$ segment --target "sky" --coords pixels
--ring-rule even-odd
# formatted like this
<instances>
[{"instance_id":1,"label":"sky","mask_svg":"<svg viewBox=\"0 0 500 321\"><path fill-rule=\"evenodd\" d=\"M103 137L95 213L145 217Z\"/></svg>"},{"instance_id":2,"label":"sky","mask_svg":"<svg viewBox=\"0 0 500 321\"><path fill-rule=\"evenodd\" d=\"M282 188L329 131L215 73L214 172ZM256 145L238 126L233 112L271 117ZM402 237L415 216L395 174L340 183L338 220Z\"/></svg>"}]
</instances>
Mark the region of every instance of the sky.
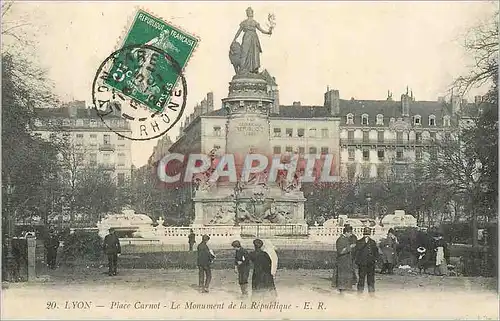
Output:
<instances>
[{"instance_id":1,"label":"sky","mask_svg":"<svg viewBox=\"0 0 500 321\"><path fill-rule=\"evenodd\" d=\"M207 92L213 91L216 110L221 106L221 99L228 94L228 84L235 72L228 59L229 46L241 22L246 18L245 9L250 5L254 10L254 17L266 30L268 13L275 13L276 25L272 35L259 35L262 48L261 69L266 69L275 77L280 89L280 104L291 104L295 100L310 105L322 105L327 86L339 90L341 99L386 99L388 89L398 98L409 86L417 100L436 100L440 96L447 96L453 79L467 71L472 60L463 48L464 36L470 28L487 19L494 11L494 3L483 1L461 1L369 2L365 1L299 2L117 2L43 2L17 2L6 19L13 21L30 21L22 30L34 43L33 58L41 67L46 68L55 92L62 101L81 100L91 101L91 85L98 66L112 52L118 48L137 9L141 8L199 37L200 43L185 69L188 93L185 115L191 113L195 105L205 97ZM134 142L132 148L132 160L135 166L144 166L157 140ZM177 138L179 123L168 133L172 139Z\"/></svg>"}]
</instances>

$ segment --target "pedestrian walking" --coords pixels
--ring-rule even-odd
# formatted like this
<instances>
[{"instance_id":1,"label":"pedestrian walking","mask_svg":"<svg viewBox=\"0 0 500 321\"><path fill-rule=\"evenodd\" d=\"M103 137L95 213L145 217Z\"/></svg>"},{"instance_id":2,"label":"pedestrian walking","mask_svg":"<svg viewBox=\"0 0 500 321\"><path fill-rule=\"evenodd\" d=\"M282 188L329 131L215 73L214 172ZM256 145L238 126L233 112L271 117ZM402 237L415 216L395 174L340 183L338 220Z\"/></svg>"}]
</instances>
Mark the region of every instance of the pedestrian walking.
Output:
<instances>
[{"instance_id":1,"label":"pedestrian walking","mask_svg":"<svg viewBox=\"0 0 500 321\"><path fill-rule=\"evenodd\" d=\"M364 290L365 279L367 280L368 288L368 292L372 294L375 292L375 268L376 262L379 256L379 251L376 242L370 238L371 232L370 228L366 227L363 231L363 237L357 241L355 249L356 261L357 266L358 264L358 271L359 277L357 285L357 289L358 293L362 293Z\"/></svg>"},{"instance_id":2,"label":"pedestrian walking","mask_svg":"<svg viewBox=\"0 0 500 321\"><path fill-rule=\"evenodd\" d=\"M238 275L238 283L240 287L242 295L245 296L248 294L248 281L250 269L250 261L248 251L242 247L240 241L236 240L231 244L235 251L235 271Z\"/></svg>"},{"instance_id":3,"label":"pedestrian walking","mask_svg":"<svg viewBox=\"0 0 500 321\"><path fill-rule=\"evenodd\" d=\"M253 242L255 250L249 254L250 258L253 263L252 286L252 300L259 300L273 299L277 297L276 289L272 272L273 270L273 266L277 266L277 262L273 262L271 257L267 252L263 250L264 242L259 239L255 239ZM265 250L272 252L269 248ZM277 256L274 256L276 261Z\"/></svg>"},{"instance_id":4,"label":"pedestrian walking","mask_svg":"<svg viewBox=\"0 0 500 321\"><path fill-rule=\"evenodd\" d=\"M353 282L353 261L351 253L352 253L356 245L351 243L352 227L350 226L345 226L343 230L343 234L337 239L336 244L336 275L334 276L336 280L336 286L340 293L346 290L352 290Z\"/></svg>"},{"instance_id":5,"label":"pedestrian walking","mask_svg":"<svg viewBox=\"0 0 500 321\"><path fill-rule=\"evenodd\" d=\"M449 255L448 251L447 244L442 235L440 233L439 235L435 237L435 244L436 260L435 265L434 274L439 276L448 275L448 272L447 265L449 261Z\"/></svg>"},{"instance_id":6,"label":"pedestrian walking","mask_svg":"<svg viewBox=\"0 0 500 321\"><path fill-rule=\"evenodd\" d=\"M57 253L60 243L59 237L53 229L51 229L49 233L48 237L45 243L45 247L47 251L47 264L50 269L55 269L56 267L57 257Z\"/></svg>"},{"instance_id":7,"label":"pedestrian walking","mask_svg":"<svg viewBox=\"0 0 500 321\"><path fill-rule=\"evenodd\" d=\"M394 267L397 263L397 246L399 243L394 233L394 229L390 228L387 233L387 237L381 240L380 245L380 250L382 254L382 268L381 273L393 274Z\"/></svg>"},{"instance_id":8,"label":"pedestrian walking","mask_svg":"<svg viewBox=\"0 0 500 321\"><path fill-rule=\"evenodd\" d=\"M200 292L205 293L209 293L209 286L212 278L211 271L211 264L215 258L215 254L208 247L207 243L211 238L207 235L203 235L201 243L197 246L197 263L199 271L199 288Z\"/></svg>"},{"instance_id":9,"label":"pedestrian walking","mask_svg":"<svg viewBox=\"0 0 500 321\"><path fill-rule=\"evenodd\" d=\"M189 250L190 252L193 251L194 244L196 243L195 238L195 234L193 230L194 229L190 229L190 235L189 233L188 238Z\"/></svg>"},{"instance_id":10,"label":"pedestrian walking","mask_svg":"<svg viewBox=\"0 0 500 321\"><path fill-rule=\"evenodd\" d=\"M116 235L114 228L110 228L109 233L104 239L103 245L103 249L108 258L108 276L117 276L117 261L118 257L121 253L121 248L120 244L119 239Z\"/></svg>"}]
</instances>

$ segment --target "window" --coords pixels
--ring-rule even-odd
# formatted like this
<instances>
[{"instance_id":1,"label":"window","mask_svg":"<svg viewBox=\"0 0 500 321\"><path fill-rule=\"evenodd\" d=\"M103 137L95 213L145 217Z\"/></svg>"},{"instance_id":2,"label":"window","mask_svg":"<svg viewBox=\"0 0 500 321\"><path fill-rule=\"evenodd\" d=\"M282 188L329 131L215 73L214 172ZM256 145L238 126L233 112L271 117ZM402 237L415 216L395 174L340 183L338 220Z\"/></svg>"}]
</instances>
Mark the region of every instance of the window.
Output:
<instances>
[{"instance_id":1,"label":"window","mask_svg":"<svg viewBox=\"0 0 500 321\"><path fill-rule=\"evenodd\" d=\"M322 128L321 133L322 138L328 138L328 129L323 129Z\"/></svg>"},{"instance_id":2,"label":"window","mask_svg":"<svg viewBox=\"0 0 500 321\"><path fill-rule=\"evenodd\" d=\"M363 131L363 142L368 142L369 140L369 132L367 131Z\"/></svg>"},{"instance_id":3,"label":"window","mask_svg":"<svg viewBox=\"0 0 500 321\"><path fill-rule=\"evenodd\" d=\"M281 154L281 146L274 146L273 149L273 153L276 154Z\"/></svg>"},{"instance_id":4,"label":"window","mask_svg":"<svg viewBox=\"0 0 500 321\"><path fill-rule=\"evenodd\" d=\"M281 137L281 128L274 128L274 137Z\"/></svg>"},{"instance_id":5,"label":"window","mask_svg":"<svg viewBox=\"0 0 500 321\"><path fill-rule=\"evenodd\" d=\"M79 139L83 139L84 135L82 134L76 134L76 138Z\"/></svg>"},{"instance_id":6,"label":"window","mask_svg":"<svg viewBox=\"0 0 500 321\"><path fill-rule=\"evenodd\" d=\"M363 160L365 161L369 161L370 155L369 156L369 151L368 149L364 149L363 152Z\"/></svg>"},{"instance_id":7,"label":"window","mask_svg":"<svg viewBox=\"0 0 500 321\"><path fill-rule=\"evenodd\" d=\"M416 160L421 160L422 158L422 149L421 147L417 147L415 150L415 156Z\"/></svg>"},{"instance_id":8,"label":"window","mask_svg":"<svg viewBox=\"0 0 500 321\"><path fill-rule=\"evenodd\" d=\"M293 152L293 150L292 146L286 146L285 151L289 153Z\"/></svg>"},{"instance_id":9,"label":"window","mask_svg":"<svg viewBox=\"0 0 500 321\"><path fill-rule=\"evenodd\" d=\"M119 185L123 185L125 180L125 174L123 173L118 173L117 176L117 184Z\"/></svg>"},{"instance_id":10,"label":"window","mask_svg":"<svg viewBox=\"0 0 500 321\"><path fill-rule=\"evenodd\" d=\"M353 161L354 161L355 157L355 149L353 148L349 148L348 151L348 160Z\"/></svg>"},{"instance_id":11,"label":"window","mask_svg":"<svg viewBox=\"0 0 500 321\"><path fill-rule=\"evenodd\" d=\"M402 143L403 141L403 132L397 132L396 135L396 139L398 143Z\"/></svg>"},{"instance_id":12,"label":"window","mask_svg":"<svg viewBox=\"0 0 500 321\"><path fill-rule=\"evenodd\" d=\"M378 114L376 117L376 125L384 125L384 116L382 114Z\"/></svg>"},{"instance_id":13,"label":"window","mask_svg":"<svg viewBox=\"0 0 500 321\"><path fill-rule=\"evenodd\" d=\"M377 169L377 177L379 178L383 178L385 175L385 167L383 166L378 166Z\"/></svg>"},{"instance_id":14,"label":"window","mask_svg":"<svg viewBox=\"0 0 500 321\"><path fill-rule=\"evenodd\" d=\"M309 137L316 137L316 130L315 128L311 128L309 131Z\"/></svg>"},{"instance_id":15,"label":"window","mask_svg":"<svg viewBox=\"0 0 500 321\"><path fill-rule=\"evenodd\" d=\"M124 140L124 137L122 136L116 135L118 136L117 139L118 140Z\"/></svg>"},{"instance_id":16,"label":"window","mask_svg":"<svg viewBox=\"0 0 500 321\"><path fill-rule=\"evenodd\" d=\"M214 126L213 129L213 135L216 136L221 136L221 127L219 126Z\"/></svg>"},{"instance_id":17,"label":"window","mask_svg":"<svg viewBox=\"0 0 500 321\"><path fill-rule=\"evenodd\" d=\"M403 160L403 150L400 149L396 151L396 159L400 161L401 160Z\"/></svg>"},{"instance_id":18,"label":"window","mask_svg":"<svg viewBox=\"0 0 500 321\"><path fill-rule=\"evenodd\" d=\"M418 132L416 133L415 134L415 138L416 142L421 142L422 140L422 133Z\"/></svg>"},{"instance_id":19,"label":"window","mask_svg":"<svg viewBox=\"0 0 500 321\"><path fill-rule=\"evenodd\" d=\"M300 147L298 148L299 154L304 154L305 152L305 148L304 147Z\"/></svg>"},{"instance_id":20,"label":"window","mask_svg":"<svg viewBox=\"0 0 500 321\"><path fill-rule=\"evenodd\" d=\"M361 117L361 121L362 125L368 125L368 116L367 114L363 114Z\"/></svg>"},{"instance_id":21,"label":"window","mask_svg":"<svg viewBox=\"0 0 500 321\"><path fill-rule=\"evenodd\" d=\"M436 120L434 115L430 115L429 118L429 126L436 126Z\"/></svg>"},{"instance_id":22,"label":"window","mask_svg":"<svg viewBox=\"0 0 500 321\"><path fill-rule=\"evenodd\" d=\"M351 113L350 113L346 115L346 123L347 125L354 124L354 115Z\"/></svg>"},{"instance_id":23,"label":"window","mask_svg":"<svg viewBox=\"0 0 500 321\"><path fill-rule=\"evenodd\" d=\"M348 166L348 179L350 180L354 179L356 171L355 164L352 164Z\"/></svg>"},{"instance_id":24,"label":"window","mask_svg":"<svg viewBox=\"0 0 500 321\"><path fill-rule=\"evenodd\" d=\"M377 136L377 141L381 143L385 142L384 141L384 131L378 131Z\"/></svg>"},{"instance_id":25,"label":"window","mask_svg":"<svg viewBox=\"0 0 500 321\"><path fill-rule=\"evenodd\" d=\"M348 140L352 141L353 139L354 141L354 131L350 130L349 132L348 130Z\"/></svg>"},{"instance_id":26,"label":"window","mask_svg":"<svg viewBox=\"0 0 500 321\"><path fill-rule=\"evenodd\" d=\"M317 148L315 147L310 147L309 150L309 154L317 154Z\"/></svg>"},{"instance_id":27,"label":"window","mask_svg":"<svg viewBox=\"0 0 500 321\"><path fill-rule=\"evenodd\" d=\"M55 140L57 137L56 133L50 133L49 138L51 140Z\"/></svg>"},{"instance_id":28,"label":"window","mask_svg":"<svg viewBox=\"0 0 500 321\"><path fill-rule=\"evenodd\" d=\"M363 177L365 178L369 178L370 176L370 167L366 166L364 167L363 168Z\"/></svg>"},{"instance_id":29,"label":"window","mask_svg":"<svg viewBox=\"0 0 500 321\"><path fill-rule=\"evenodd\" d=\"M91 153L90 156L90 165L93 166L97 165L97 154L95 153Z\"/></svg>"},{"instance_id":30,"label":"window","mask_svg":"<svg viewBox=\"0 0 500 321\"><path fill-rule=\"evenodd\" d=\"M421 117L420 115L416 115L415 117L414 115L414 125L418 126L421 125Z\"/></svg>"},{"instance_id":31,"label":"window","mask_svg":"<svg viewBox=\"0 0 500 321\"><path fill-rule=\"evenodd\" d=\"M328 154L329 150L329 148L327 147L321 147L321 154Z\"/></svg>"},{"instance_id":32,"label":"window","mask_svg":"<svg viewBox=\"0 0 500 321\"><path fill-rule=\"evenodd\" d=\"M91 119L90 122L90 126L92 127L96 127L97 126L97 122L96 119Z\"/></svg>"},{"instance_id":33,"label":"window","mask_svg":"<svg viewBox=\"0 0 500 321\"><path fill-rule=\"evenodd\" d=\"M125 166L125 154L123 153L118 153L118 157L117 166Z\"/></svg>"},{"instance_id":34,"label":"window","mask_svg":"<svg viewBox=\"0 0 500 321\"><path fill-rule=\"evenodd\" d=\"M385 158L385 151L383 150L378 150L377 154L379 161L383 161Z\"/></svg>"},{"instance_id":35,"label":"window","mask_svg":"<svg viewBox=\"0 0 500 321\"><path fill-rule=\"evenodd\" d=\"M110 162L110 155L109 153L105 153L104 155L103 153L103 161L105 164L109 164Z\"/></svg>"},{"instance_id":36,"label":"window","mask_svg":"<svg viewBox=\"0 0 500 321\"><path fill-rule=\"evenodd\" d=\"M287 128L286 131L286 137L292 137L293 135L293 129L291 128Z\"/></svg>"},{"instance_id":37,"label":"window","mask_svg":"<svg viewBox=\"0 0 500 321\"><path fill-rule=\"evenodd\" d=\"M433 140L437 139L436 138L436 132L430 132L430 138Z\"/></svg>"},{"instance_id":38,"label":"window","mask_svg":"<svg viewBox=\"0 0 500 321\"><path fill-rule=\"evenodd\" d=\"M450 126L450 116L447 115L443 117L443 126L448 127Z\"/></svg>"},{"instance_id":39,"label":"window","mask_svg":"<svg viewBox=\"0 0 500 321\"><path fill-rule=\"evenodd\" d=\"M444 135L446 141L452 140L451 139L451 133L449 132L445 132Z\"/></svg>"},{"instance_id":40,"label":"window","mask_svg":"<svg viewBox=\"0 0 500 321\"><path fill-rule=\"evenodd\" d=\"M110 135L108 134L104 134L103 137L103 144L106 145L110 144Z\"/></svg>"},{"instance_id":41,"label":"window","mask_svg":"<svg viewBox=\"0 0 500 321\"><path fill-rule=\"evenodd\" d=\"M81 127L83 126L83 119L77 119L76 122L76 126Z\"/></svg>"},{"instance_id":42,"label":"window","mask_svg":"<svg viewBox=\"0 0 500 321\"><path fill-rule=\"evenodd\" d=\"M297 136L300 137L304 137L305 133L305 130L303 128L299 128L297 132Z\"/></svg>"},{"instance_id":43,"label":"window","mask_svg":"<svg viewBox=\"0 0 500 321\"><path fill-rule=\"evenodd\" d=\"M97 140L97 134L90 134L90 139L93 140Z\"/></svg>"}]
</instances>

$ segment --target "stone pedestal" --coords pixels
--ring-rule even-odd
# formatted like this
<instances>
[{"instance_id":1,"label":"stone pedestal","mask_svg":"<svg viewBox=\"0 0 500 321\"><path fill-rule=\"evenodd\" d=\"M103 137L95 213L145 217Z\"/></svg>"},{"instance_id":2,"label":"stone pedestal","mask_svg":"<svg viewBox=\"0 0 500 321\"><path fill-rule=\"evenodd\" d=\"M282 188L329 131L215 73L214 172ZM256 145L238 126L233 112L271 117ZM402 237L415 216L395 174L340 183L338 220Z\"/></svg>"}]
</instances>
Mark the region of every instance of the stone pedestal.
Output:
<instances>
[{"instance_id":1,"label":"stone pedestal","mask_svg":"<svg viewBox=\"0 0 500 321\"><path fill-rule=\"evenodd\" d=\"M195 220L192 226L221 225L239 225L246 224L305 225L304 214L304 205L305 199L302 192L297 190L285 193L275 182L268 183L267 173L253 175L250 182L230 183L221 181L216 184L204 184L196 193L194 198L195 208ZM268 168L272 159L272 151L270 142L271 132L269 116L274 100L268 92L265 78L256 74L236 75L230 83L228 97L221 100L228 113L226 128L226 153L234 155L238 178L240 180L245 157L250 153L268 156Z\"/></svg>"},{"instance_id":2,"label":"stone pedestal","mask_svg":"<svg viewBox=\"0 0 500 321\"><path fill-rule=\"evenodd\" d=\"M28 237L27 240L27 267L28 281L35 281L36 279L36 271L35 266L36 268L36 238L32 237Z\"/></svg>"}]
</instances>

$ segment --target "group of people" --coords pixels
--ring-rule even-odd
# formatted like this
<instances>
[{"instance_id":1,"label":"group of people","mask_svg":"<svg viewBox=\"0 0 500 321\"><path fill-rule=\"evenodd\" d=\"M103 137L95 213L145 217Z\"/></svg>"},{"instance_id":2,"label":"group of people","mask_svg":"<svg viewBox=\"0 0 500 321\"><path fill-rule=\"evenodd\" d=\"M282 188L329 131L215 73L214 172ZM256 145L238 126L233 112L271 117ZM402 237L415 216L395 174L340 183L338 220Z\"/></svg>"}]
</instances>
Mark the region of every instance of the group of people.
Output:
<instances>
[{"instance_id":1,"label":"group of people","mask_svg":"<svg viewBox=\"0 0 500 321\"><path fill-rule=\"evenodd\" d=\"M269 299L276 298L277 294L274 279L277 270L278 258L274 246L268 241L264 241L260 239L253 240L254 250L250 252L243 248L240 241L236 240L232 242L231 246L235 249L235 257L234 264L235 272L238 276L238 282L242 296L246 297L248 294L248 281L250 274L250 264L253 263L252 284L252 298ZM197 247L197 263L199 271L199 290L203 293L208 293L211 279L211 265L216 257L213 251L209 249L207 242L211 239L208 235L203 235L201 243Z\"/></svg>"},{"instance_id":2,"label":"group of people","mask_svg":"<svg viewBox=\"0 0 500 321\"><path fill-rule=\"evenodd\" d=\"M357 291L361 294L364 290L366 280L368 287L368 293L375 293L375 267L380 255L378 247L375 241L370 237L371 233L371 228L365 228L363 232L363 237L358 240L354 234L352 226L346 225L343 230L343 234L336 240L336 254L337 252L336 263L332 279L332 286L337 288L341 294L352 289L353 285L357 285Z\"/></svg>"}]
</instances>

